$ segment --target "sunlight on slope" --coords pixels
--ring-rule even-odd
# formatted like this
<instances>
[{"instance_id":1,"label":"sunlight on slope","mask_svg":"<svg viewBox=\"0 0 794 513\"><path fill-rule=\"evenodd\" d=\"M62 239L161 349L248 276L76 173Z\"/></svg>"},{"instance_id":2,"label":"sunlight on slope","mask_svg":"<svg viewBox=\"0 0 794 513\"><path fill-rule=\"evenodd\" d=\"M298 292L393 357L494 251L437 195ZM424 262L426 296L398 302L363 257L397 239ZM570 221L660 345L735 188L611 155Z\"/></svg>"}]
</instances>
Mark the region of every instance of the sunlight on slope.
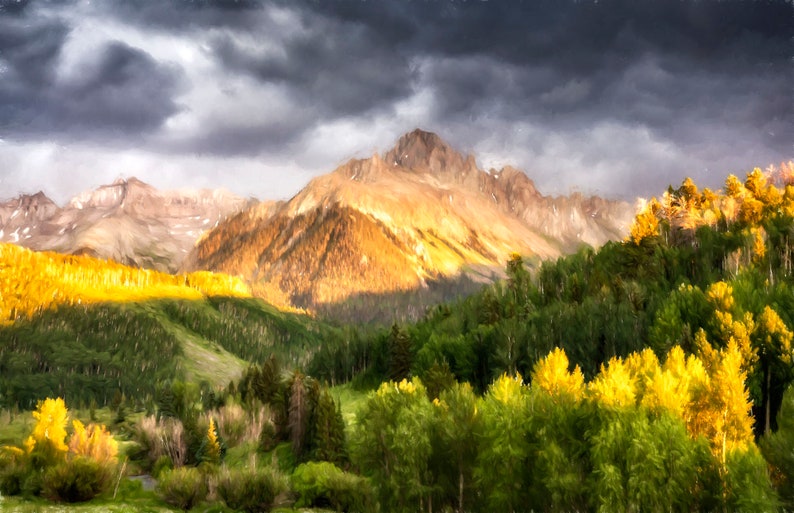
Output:
<instances>
[{"instance_id":1,"label":"sunlight on slope","mask_svg":"<svg viewBox=\"0 0 794 513\"><path fill-rule=\"evenodd\" d=\"M226 296L249 297L252 292L239 278L203 271L186 274L172 275L150 270L144 270L86 256L71 256L48 252L34 252L12 244L0 244L0 323L6 324L58 305L92 303L109 301L126 302L168 297L188 299L199 299L205 296Z\"/></svg>"}]
</instances>

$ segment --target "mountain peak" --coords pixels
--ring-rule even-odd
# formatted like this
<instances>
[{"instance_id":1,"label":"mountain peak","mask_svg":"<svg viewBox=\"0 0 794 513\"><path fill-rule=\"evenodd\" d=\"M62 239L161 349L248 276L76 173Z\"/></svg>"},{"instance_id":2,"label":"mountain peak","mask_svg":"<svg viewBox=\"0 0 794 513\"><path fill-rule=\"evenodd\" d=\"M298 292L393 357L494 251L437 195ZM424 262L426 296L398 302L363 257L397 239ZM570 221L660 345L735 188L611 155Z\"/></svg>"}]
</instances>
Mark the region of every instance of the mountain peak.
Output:
<instances>
[{"instance_id":1,"label":"mountain peak","mask_svg":"<svg viewBox=\"0 0 794 513\"><path fill-rule=\"evenodd\" d=\"M450 166L461 166L466 160L462 155L451 147L436 134L419 129L415 130L402 136L393 149L384 156L384 160L388 163L392 163L410 169L420 169L435 172L440 171Z\"/></svg>"}]
</instances>

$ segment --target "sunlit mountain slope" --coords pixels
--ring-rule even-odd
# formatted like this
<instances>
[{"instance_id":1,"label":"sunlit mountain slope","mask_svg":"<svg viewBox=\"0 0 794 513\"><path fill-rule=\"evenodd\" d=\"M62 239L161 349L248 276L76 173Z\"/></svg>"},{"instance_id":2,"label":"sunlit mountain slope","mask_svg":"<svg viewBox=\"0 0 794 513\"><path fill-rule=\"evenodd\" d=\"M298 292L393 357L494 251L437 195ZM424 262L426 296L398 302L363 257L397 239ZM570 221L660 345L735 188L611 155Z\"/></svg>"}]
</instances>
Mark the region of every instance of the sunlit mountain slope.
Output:
<instances>
[{"instance_id":1,"label":"sunlit mountain slope","mask_svg":"<svg viewBox=\"0 0 794 513\"><path fill-rule=\"evenodd\" d=\"M250 283L255 294L315 310L363 294L385 294L427 287L434 281L464 275L483 281L501 273L511 252L523 253L531 262L557 257L583 244L596 245L624 236L633 211L628 204L577 195L555 198L540 195L526 174L512 168L485 171L478 168L473 156L462 156L433 133L417 130L402 137L391 151L362 160L351 160L331 173L317 178L288 202L278 205L256 206L232 217L204 236L186 262L184 269L210 269L240 276Z\"/></svg>"}]
</instances>

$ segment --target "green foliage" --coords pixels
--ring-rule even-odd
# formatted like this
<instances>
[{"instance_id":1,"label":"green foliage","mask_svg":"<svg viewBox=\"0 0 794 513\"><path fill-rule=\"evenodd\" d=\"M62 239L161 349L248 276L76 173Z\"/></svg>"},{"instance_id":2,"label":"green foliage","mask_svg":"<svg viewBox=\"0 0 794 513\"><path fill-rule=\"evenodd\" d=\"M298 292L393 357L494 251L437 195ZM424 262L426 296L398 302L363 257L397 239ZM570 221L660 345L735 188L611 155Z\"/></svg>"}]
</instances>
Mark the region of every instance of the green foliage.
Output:
<instances>
[{"instance_id":1,"label":"green foliage","mask_svg":"<svg viewBox=\"0 0 794 513\"><path fill-rule=\"evenodd\" d=\"M229 507L235 510L254 513L271 511L278 497L289 489L287 478L276 469L272 467L262 467L254 469L226 469L222 470L217 486L217 493Z\"/></svg>"},{"instance_id":2,"label":"green foliage","mask_svg":"<svg viewBox=\"0 0 794 513\"><path fill-rule=\"evenodd\" d=\"M328 390L322 390L317 399L313 414L313 423L311 435L312 443L312 459L319 461L325 461L338 464L342 464L346 459L346 443L344 419L340 410Z\"/></svg>"},{"instance_id":3,"label":"green foliage","mask_svg":"<svg viewBox=\"0 0 794 513\"><path fill-rule=\"evenodd\" d=\"M590 457L593 470L590 475L591 505L599 511L687 511L700 509L698 501L699 475L702 465L709 463L708 448L702 439L694 440L688 434L682 421L666 415L651 418L644 410L616 412L604 412L600 424L594 431L590 449Z\"/></svg>"},{"instance_id":4,"label":"green foliage","mask_svg":"<svg viewBox=\"0 0 794 513\"><path fill-rule=\"evenodd\" d=\"M451 388L456 383L454 374L452 373L448 363L446 361L441 364L435 362L421 377L427 389L428 397L433 399L438 398L442 392Z\"/></svg>"},{"instance_id":5,"label":"green foliage","mask_svg":"<svg viewBox=\"0 0 794 513\"><path fill-rule=\"evenodd\" d=\"M729 511L773 511L779 508L780 504L769 478L767 465L760 452L754 446L746 451L732 451L728 453L725 466L724 481L724 508Z\"/></svg>"},{"instance_id":6,"label":"green foliage","mask_svg":"<svg viewBox=\"0 0 794 513\"><path fill-rule=\"evenodd\" d=\"M365 512L374 510L374 497L372 489L366 479L343 471L331 463L325 462L310 462L298 466L292 476L292 484L293 490L299 497L295 505L297 507L329 507L339 512Z\"/></svg>"},{"instance_id":7,"label":"green foliage","mask_svg":"<svg viewBox=\"0 0 794 513\"><path fill-rule=\"evenodd\" d=\"M161 475L158 482L157 490L163 501L170 505L185 511L189 510L198 504L206 500L208 492L207 478L198 469L191 467L181 467Z\"/></svg>"},{"instance_id":8,"label":"green foliage","mask_svg":"<svg viewBox=\"0 0 794 513\"><path fill-rule=\"evenodd\" d=\"M42 489L42 495L51 500L62 502L82 502L90 500L102 493L107 491L112 482L113 468L87 457L76 457L49 468L43 476Z\"/></svg>"},{"instance_id":9,"label":"green foliage","mask_svg":"<svg viewBox=\"0 0 794 513\"><path fill-rule=\"evenodd\" d=\"M157 384L175 379L186 380L188 368L191 375L206 376L225 384L240 368L232 366L215 376L211 368L194 368L185 356L186 348L196 346L217 360L220 354L226 362L240 358L250 361L265 361L271 354L292 365L305 365L321 346L324 338L333 331L303 316L280 312L259 300L240 298L206 298L197 300L177 299L152 300L144 303L115 303L63 305L56 310L44 310L29 319L20 320L10 325L0 325L0 407L32 408L40 397L60 395L72 404L88 404L93 400L99 406L110 405L118 392L140 404L155 395Z\"/></svg>"},{"instance_id":10,"label":"green foliage","mask_svg":"<svg viewBox=\"0 0 794 513\"><path fill-rule=\"evenodd\" d=\"M411 340L406 332L395 323L392 327L388 338L389 354L389 379L399 381L410 377L413 357Z\"/></svg>"},{"instance_id":11,"label":"green foliage","mask_svg":"<svg viewBox=\"0 0 794 513\"><path fill-rule=\"evenodd\" d=\"M481 445L477 458L476 477L489 508L493 511L515 511L526 506L529 500L530 442L529 402L526 387L522 385L521 376L511 377L503 374L491 387L483 399L481 406L482 410Z\"/></svg>"},{"instance_id":12,"label":"green foliage","mask_svg":"<svg viewBox=\"0 0 794 513\"><path fill-rule=\"evenodd\" d=\"M432 450L428 424L431 419L432 406L428 400L424 386L415 378L411 381L391 382L385 383L376 391L369 395L367 401L357 415L358 421L351 435L352 459L372 481L379 491L381 506L390 511L413 511L427 493L428 477L428 461Z\"/></svg>"},{"instance_id":13,"label":"green foliage","mask_svg":"<svg viewBox=\"0 0 794 513\"><path fill-rule=\"evenodd\" d=\"M794 510L794 451L791 450L794 446L794 387L789 387L785 394L782 406L778 414L777 431L773 433L767 433L760 441L760 447L765 458L769 462L771 469L771 476L785 508Z\"/></svg>"}]
</instances>

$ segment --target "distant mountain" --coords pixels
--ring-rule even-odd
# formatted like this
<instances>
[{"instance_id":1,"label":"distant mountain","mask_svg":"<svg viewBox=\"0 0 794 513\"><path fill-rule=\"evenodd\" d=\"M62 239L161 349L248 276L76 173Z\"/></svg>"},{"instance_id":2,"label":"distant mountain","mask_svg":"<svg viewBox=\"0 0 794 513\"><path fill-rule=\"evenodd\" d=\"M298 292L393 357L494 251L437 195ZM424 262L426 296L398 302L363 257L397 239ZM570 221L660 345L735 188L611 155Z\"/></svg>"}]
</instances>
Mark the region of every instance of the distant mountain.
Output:
<instances>
[{"instance_id":1,"label":"distant mountain","mask_svg":"<svg viewBox=\"0 0 794 513\"><path fill-rule=\"evenodd\" d=\"M433 133L417 130L402 137L391 151L362 160L351 160L334 171L311 181L305 188L288 202L254 206L228 219L204 236L184 263L184 270L205 269L242 276L252 285L254 292L272 301L320 311L358 297L397 294L411 290L432 288L434 283L462 276L481 281L501 272L510 254L517 252L527 257L531 264L575 250L581 244L599 246L608 240L624 237L634 212L630 204L577 195L553 198L541 195L526 174L510 167L486 171L479 169L472 155L463 156Z\"/></svg>"},{"instance_id":2,"label":"distant mountain","mask_svg":"<svg viewBox=\"0 0 794 513\"><path fill-rule=\"evenodd\" d=\"M124 264L170 272L175 272L200 236L231 214L237 213L249 205L248 201L225 191L211 190L185 190L161 191L135 178L130 178L83 193L75 197L65 206L61 208L43 194L25 195L0 204L0 242L10 242L35 250L50 250L68 254L85 254L102 258L109 258Z\"/></svg>"}]
</instances>

